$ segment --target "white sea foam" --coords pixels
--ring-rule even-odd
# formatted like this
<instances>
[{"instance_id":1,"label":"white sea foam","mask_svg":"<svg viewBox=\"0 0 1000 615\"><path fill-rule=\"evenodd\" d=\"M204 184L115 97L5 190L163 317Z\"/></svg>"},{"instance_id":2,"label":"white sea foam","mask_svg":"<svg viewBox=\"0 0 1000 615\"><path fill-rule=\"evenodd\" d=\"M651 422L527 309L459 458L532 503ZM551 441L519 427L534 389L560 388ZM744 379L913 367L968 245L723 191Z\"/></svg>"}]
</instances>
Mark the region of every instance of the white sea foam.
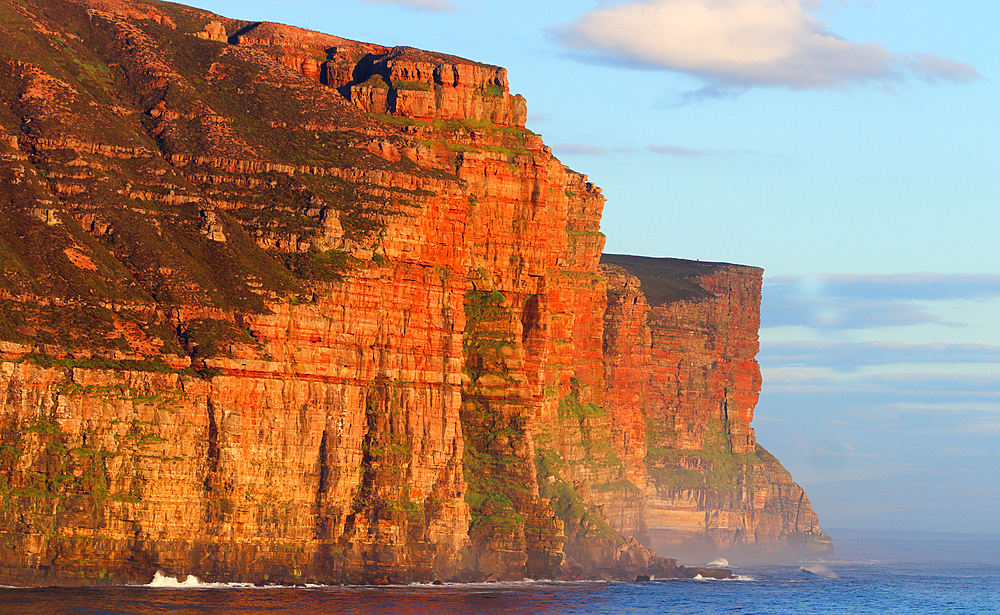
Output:
<instances>
[{"instance_id":1,"label":"white sea foam","mask_svg":"<svg viewBox=\"0 0 1000 615\"><path fill-rule=\"evenodd\" d=\"M250 583L207 583L203 582L197 577L193 575L187 575L183 581L178 580L175 576L164 575L161 571L157 571L151 581L146 587L159 588L177 588L181 589L204 588L240 588L255 587Z\"/></svg>"},{"instance_id":2,"label":"white sea foam","mask_svg":"<svg viewBox=\"0 0 1000 615\"><path fill-rule=\"evenodd\" d=\"M757 579L751 576L745 575L740 575L736 574L727 578L720 579L713 577L705 577L700 574L696 574L692 579L698 581L756 581Z\"/></svg>"},{"instance_id":3,"label":"white sea foam","mask_svg":"<svg viewBox=\"0 0 1000 615\"><path fill-rule=\"evenodd\" d=\"M838 574L828 567L822 564L812 564L808 565L800 566L800 571L804 571L828 578L839 579L840 577Z\"/></svg>"},{"instance_id":4,"label":"white sea foam","mask_svg":"<svg viewBox=\"0 0 1000 615\"><path fill-rule=\"evenodd\" d=\"M718 558L707 564L707 567L727 568L731 566L726 558Z\"/></svg>"},{"instance_id":5,"label":"white sea foam","mask_svg":"<svg viewBox=\"0 0 1000 615\"><path fill-rule=\"evenodd\" d=\"M179 581L176 577L164 575L161 571L157 571L152 580L148 585L149 587L166 588L189 588L202 586L200 581L195 575L187 575L184 581Z\"/></svg>"}]
</instances>

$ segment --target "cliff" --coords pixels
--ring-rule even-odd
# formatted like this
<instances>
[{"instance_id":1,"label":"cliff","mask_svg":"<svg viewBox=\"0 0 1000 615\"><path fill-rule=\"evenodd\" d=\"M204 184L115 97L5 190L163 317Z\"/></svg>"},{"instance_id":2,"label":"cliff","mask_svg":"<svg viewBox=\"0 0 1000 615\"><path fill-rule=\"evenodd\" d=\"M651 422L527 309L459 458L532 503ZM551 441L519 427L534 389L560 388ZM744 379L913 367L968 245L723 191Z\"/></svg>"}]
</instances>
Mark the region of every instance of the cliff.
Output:
<instances>
[{"instance_id":1,"label":"cliff","mask_svg":"<svg viewBox=\"0 0 1000 615\"><path fill-rule=\"evenodd\" d=\"M525 125L525 100L509 93L504 69L410 48L390 49L276 24L236 21L172 3L127 0L0 0L0 506L0 584L146 583L156 570L214 580L354 582L541 577L672 569L636 541L678 527L676 519L694 510L714 519L684 536L710 536L720 547L753 541L779 543L815 530L815 514L780 465L755 446L749 423L760 382L754 361L760 274L705 276L700 299L664 303L626 273L600 271L602 195L585 177L563 166ZM739 472L705 454L718 446L746 461ZM675 357L689 348L698 365L682 374ZM704 476L693 488L673 478Z\"/></svg>"},{"instance_id":2,"label":"cliff","mask_svg":"<svg viewBox=\"0 0 1000 615\"><path fill-rule=\"evenodd\" d=\"M761 384L757 356L762 269L747 266L605 254L600 269L609 282L604 334L607 376L605 402L620 425L619 447L631 450L636 481L644 486L648 535L655 549L674 554L706 555L720 551L742 556L776 555L781 550L804 554L828 550L829 538L819 529L818 518L805 494L779 462L756 442L751 423Z\"/></svg>"}]
</instances>

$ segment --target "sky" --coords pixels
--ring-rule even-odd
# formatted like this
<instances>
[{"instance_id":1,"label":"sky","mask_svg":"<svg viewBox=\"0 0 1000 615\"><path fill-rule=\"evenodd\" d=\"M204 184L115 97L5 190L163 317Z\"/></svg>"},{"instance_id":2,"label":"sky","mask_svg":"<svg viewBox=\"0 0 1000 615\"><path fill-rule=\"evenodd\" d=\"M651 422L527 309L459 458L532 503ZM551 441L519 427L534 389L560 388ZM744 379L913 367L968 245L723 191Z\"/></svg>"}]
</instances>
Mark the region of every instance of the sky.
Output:
<instances>
[{"instance_id":1,"label":"sky","mask_svg":"<svg viewBox=\"0 0 1000 615\"><path fill-rule=\"evenodd\" d=\"M1000 6L995 0L534 0L186 0L227 17L281 22L366 42L424 48L506 67L512 91L528 98L528 127L539 133L565 164L590 176L608 198L602 223L608 252L741 263L765 268L760 355L764 383L754 422L759 442L777 456L806 490L825 528L1000 533L1000 224L1000 55L996 35Z\"/></svg>"}]
</instances>

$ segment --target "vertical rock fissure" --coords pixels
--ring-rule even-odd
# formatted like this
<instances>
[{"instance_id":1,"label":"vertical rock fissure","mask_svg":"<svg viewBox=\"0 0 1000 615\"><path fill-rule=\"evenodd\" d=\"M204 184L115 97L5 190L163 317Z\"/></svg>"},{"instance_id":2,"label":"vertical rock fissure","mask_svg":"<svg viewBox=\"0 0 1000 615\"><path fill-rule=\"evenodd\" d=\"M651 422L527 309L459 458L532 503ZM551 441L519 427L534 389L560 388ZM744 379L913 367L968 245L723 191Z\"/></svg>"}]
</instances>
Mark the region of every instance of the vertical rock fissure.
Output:
<instances>
[{"instance_id":1,"label":"vertical rock fissure","mask_svg":"<svg viewBox=\"0 0 1000 615\"><path fill-rule=\"evenodd\" d=\"M328 449L329 429L324 429L321 439L318 455L319 468L315 507L316 511L316 528L315 537L320 540L330 538L330 521L326 506L329 489L330 476L329 453Z\"/></svg>"},{"instance_id":2,"label":"vertical rock fissure","mask_svg":"<svg viewBox=\"0 0 1000 615\"><path fill-rule=\"evenodd\" d=\"M211 398L208 398L206 404L208 420L207 431L207 470L204 482L204 486L206 491L211 494L215 486L219 464L219 443L218 441L219 433L215 410Z\"/></svg>"}]
</instances>

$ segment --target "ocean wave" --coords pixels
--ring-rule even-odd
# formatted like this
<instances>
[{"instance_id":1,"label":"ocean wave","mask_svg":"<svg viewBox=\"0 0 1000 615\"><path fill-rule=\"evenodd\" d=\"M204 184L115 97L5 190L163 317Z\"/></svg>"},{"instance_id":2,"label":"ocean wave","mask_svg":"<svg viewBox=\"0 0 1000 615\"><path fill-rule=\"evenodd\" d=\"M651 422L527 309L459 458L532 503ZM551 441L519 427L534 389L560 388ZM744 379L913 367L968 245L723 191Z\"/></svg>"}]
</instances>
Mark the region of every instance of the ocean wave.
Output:
<instances>
[{"instance_id":1,"label":"ocean wave","mask_svg":"<svg viewBox=\"0 0 1000 615\"><path fill-rule=\"evenodd\" d=\"M828 567L822 564L811 564L809 565L804 565L799 568L799 572L804 572L827 578L837 579L841 578L838 574Z\"/></svg>"},{"instance_id":2,"label":"ocean wave","mask_svg":"<svg viewBox=\"0 0 1000 615\"><path fill-rule=\"evenodd\" d=\"M698 581L740 581L744 582L749 581L756 581L757 579L751 576L735 574L729 578L719 579L712 577L705 577L700 574L696 574L691 580Z\"/></svg>"},{"instance_id":3,"label":"ocean wave","mask_svg":"<svg viewBox=\"0 0 1000 615\"><path fill-rule=\"evenodd\" d=\"M250 583L209 583L203 582L197 577L193 575L187 575L183 582L174 576L164 575L161 571L157 571L150 583L142 587L156 588L179 589L233 588L242 588L255 587Z\"/></svg>"}]
</instances>

